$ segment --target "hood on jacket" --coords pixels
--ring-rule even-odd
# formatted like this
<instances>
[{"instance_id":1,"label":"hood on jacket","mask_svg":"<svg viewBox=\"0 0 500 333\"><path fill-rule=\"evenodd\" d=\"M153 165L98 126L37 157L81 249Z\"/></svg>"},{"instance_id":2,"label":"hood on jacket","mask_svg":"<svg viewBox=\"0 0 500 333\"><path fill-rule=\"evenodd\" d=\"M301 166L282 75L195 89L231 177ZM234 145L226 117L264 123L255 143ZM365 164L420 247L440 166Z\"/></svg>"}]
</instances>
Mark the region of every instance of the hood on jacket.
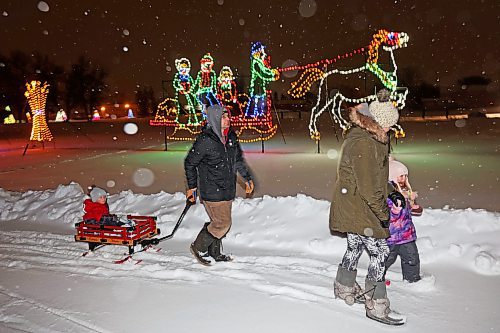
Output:
<instances>
[{"instance_id":1,"label":"hood on jacket","mask_svg":"<svg viewBox=\"0 0 500 333\"><path fill-rule=\"evenodd\" d=\"M224 141L222 135L221 126L222 114L226 111L225 108L219 105L215 104L207 108L206 112L207 114L207 127L212 128L212 129L222 142Z\"/></svg>"}]
</instances>

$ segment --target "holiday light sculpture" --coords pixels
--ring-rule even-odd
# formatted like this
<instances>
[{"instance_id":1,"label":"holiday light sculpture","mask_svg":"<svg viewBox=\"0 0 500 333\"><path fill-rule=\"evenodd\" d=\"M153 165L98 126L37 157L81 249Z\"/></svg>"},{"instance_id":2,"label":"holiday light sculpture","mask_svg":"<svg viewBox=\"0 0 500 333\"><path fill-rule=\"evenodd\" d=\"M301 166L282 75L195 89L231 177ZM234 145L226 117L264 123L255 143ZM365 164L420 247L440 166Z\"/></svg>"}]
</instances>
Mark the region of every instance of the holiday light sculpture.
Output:
<instances>
[{"instance_id":1,"label":"holiday light sculpture","mask_svg":"<svg viewBox=\"0 0 500 333\"><path fill-rule=\"evenodd\" d=\"M170 98L166 98L165 100L161 102L158 106L158 109L155 116L155 120L153 121L160 122L168 122L168 120L172 118L177 119L178 119L178 101L174 99Z\"/></svg>"},{"instance_id":2,"label":"holiday light sculpture","mask_svg":"<svg viewBox=\"0 0 500 333\"><path fill-rule=\"evenodd\" d=\"M185 107L188 115L187 125L199 125L202 121L202 119L199 119L196 113L197 108L199 104L197 99L195 95L195 86L194 81L190 74L191 66L190 62L187 58L175 59L175 65L178 72L176 74L173 81L173 86L176 92L177 109L181 111L179 97L183 95L186 100L187 104ZM179 115L179 112L176 114ZM180 119L176 119L177 121Z\"/></svg>"},{"instance_id":3,"label":"holiday light sculpture","mask_svg":"<svg viewBox=\"0 0 500 333\"><path fill-rule=\"evenodd\" d=\"M154 120L150 120L150 126L162 126L174 128L173 133L169 135L165 135L165 140L169 139L181 141L194 139L194 135L200 133L203 122L203 117L197 115L197 111L201 111L201 107L195 93L195 83L193 79L190 75L191 64L187 58L175 59L175 64L178 72L174 75L173 86L175 90L175 98L167 98L158 105ZM179 97L183 96L185 100L184 110L187 115L185 118Z\"/></svg>"},{"instance_id":4,"label":"holiday light sculpture","mask_svg":"<svg viewBox=\"0 0 500 333\"><path fill-rule=\"evenodd\" d=\"M245 93L238 93L231 68L227 66L222 67L218 78L214 77L213 64L213 59L209 53L204 55L201 62L202 68L195 83L189 75L190 64L186 57L175 61L178 72L175 76L173 85L176 90L176 98L167 98L159 104L154 120L150 120L150 125L157 126L174 127L174 132L169 135L165 135L165 139L180 140L194 140L196 135L200 133L204 121L196 117L194 104L199 101L194 97L194 92L209 106L216 103L225 106L230 112L231 125L239 134L241 142L247 142L266 141L275 135L277 128L273 123L271 112L271 106L270 91L265 90L270 82L278 79L279 75L277 69L270 69L270 58L265 53L265 47L260 43L254 43L252 47L252 60L251 64L252 78L250 85L251 97ZM185 95L188 105L188 109L193 111L187 122L182 122L180 102L178 98ZM241 136L245 131L245 137Z\"/></svg>"},{"instance_id":5,"label":"holiday light sculpture","mask_svg":"<svg viewBox=\"0 0 500 333\"><path fill-rule=\"evenodd\" d=\"M264 45L260 42L256 42L251 44L251 78L249 90L249 96L245 94L239 94L237 99L241 110L245 110L244 114L231 117L231 126L237 130L239 134L239 140L242 142L248 142L267 141L275 135L277 128L273 123L271 111L272 102L270 96L272 92L266 89L269 83L279 78L279 73L277 69L271 69L270 62L270 57L266 54Z\"/></svg>"},{"instance_id":6,"label":"holiday light sculpture","mask_svg":"<svg viewBox=\"0 0 500 333\"><path fill-rule=\"evenodd\" d=\"M234 80L235 79L232 71L229 66L223 66L220 72L219 76L217 80L217 95L219 100L224 103L236 103L237 99L237 95L236 84Z\"/></svg>"},{"instance_id":7,"label":"holiday light sculpture","mask_svg":"<svg viewBox=\"0 0 500 333\"><path fill-rule=\"evenodd\" d=\"M67 116L64 110L62 109L61 109L57 112L55 121L58 122L63 122L67 121Z\"/></svg>"},{"instance_id":8,"label":"holiday light sculpture","mask_svg":"<svg viewBox=\"0 0 500 333\"><path fill-rule=\"evenodd\" d=\"M92 121L97 121L101 119L100 115L98 110L94 110L92 116Z\"/></svg>"},{"instance_id":9,"label":"holiday light sculpture","mask_svg":"<svg viewBox=\"0 0 500 333\"><path fill-rule=\"evenodd\" d=\"M27 99L33 115L32 131L31 132L30 141L51 141L53 137L48 127L45 116L45 110L47 95L49 91L48 86L49 86L46 82L42 85L40 81L31 81L30 83L26 83L26 89L25 96Z\"/></svg>"},{"instance_id":10,"label":"holiday light sculpture","mask_svg":"<svg viewBox=\"0 0 500 333\"><path fill-rule=\"evenodd\" d=\"M16 120L14 116L12 115L14 114L10 114L10 115L4 118L4 124L15 124L16 122Z\"/></svg>"},{"instance_id":11,"label":"holiday light sculpture","mask_svg":"<svg viewBox=\"0 0 500 333\"><path fill-rule=\"evenodd\" d=\"M217 96L220 103L224 105L229 111L231 116L236 116L241 115L242 105L238 100L238 96L235 79L232 71L229 66L223 66L220 72L219 76L217 80Z\"/></svg>"},{"instance_id":12,"label":"holiday light sculpture","mask_svg":"<svg viewBox=\"0 0 500 333\"><path fill-rule=\"evenodd\" d=\"M318 117L329 108L336 122L344 129L349 128L349 122L342 117L341 110L341 104L344 102L357 103L368 103L377 99L376 94L360 98L350 98L338 91L325 105L320 107L320 102L323 89L325 89L326 79L331 75L346 75L355 74L363 72L370 72L378 78L384 87L390 91L390 99L398 109L404 108L408 90L405 88L397 88L397 65L395 60L393 51L400 48L406 47L409 39L408 35L403 32L390 32L386 30L380 30L374 35L369 47L357 49L331 59L324 59L315 63L299 66L292 66L279 69L281 71L305 70L296 82L292 83L292 88L287 92L294 97L298 98L302 97L310 90L313 83L320 80L318 95L316 103L312 110L309 128L312 139L319 140L320 134L317 128ZM355 55L367 55L365 64L359 67L346 70L342 70L335 68L329 71L324 71L318 67L324 67ZM389 53L393 70L389 71L383 70L378 63L379 53L380 49ZM395 125L393 129L396 133L396 137L404 136L404 132L399 125Z\"/></svg>"},{"instance_id":13,"label":"holiday light sculpture","mask_svg":"<svg viewBox=\"0 0 500 333\"><path fill-rule=\"evenodd\" d=\"M195 89L198 102L206 107L216 104L220 104L216 96L217 90L217 76L214 70L213 71L214 60L210 53L206 53L200 61L200 66L201 68L197 75L197 78L195 84Z\"/></svg>"},{"instance_id":14,"label":"holiday light sculpture","mask_svg":"<svg viewBox=\"0 0 500 333\"><path fill-rule=\"evenodd\" d=\"M268 106L267 99L268 99L267 92L268 94L267 87L270 82L275 81L279 79L279 73L277 69L271 69L269 65L270 60L268 58L266 62L267 55L265 51L265 46L259 42L254 42L251 47L251 78L249 90L250 99L245 112L245 116L250 117L262 117L266 111Z\"/></svg>"},{"instance_id":15,"label":"holiday light sculpture","mask_svg":"<svg viewBox=\"0 0 500 333\"><path fill-rule=\"evenodd\" d=\"M135 118L135 116L132 109L130 107L127 112L127 118L132 119L130 118Z\"/></svg>"}]
</instances>

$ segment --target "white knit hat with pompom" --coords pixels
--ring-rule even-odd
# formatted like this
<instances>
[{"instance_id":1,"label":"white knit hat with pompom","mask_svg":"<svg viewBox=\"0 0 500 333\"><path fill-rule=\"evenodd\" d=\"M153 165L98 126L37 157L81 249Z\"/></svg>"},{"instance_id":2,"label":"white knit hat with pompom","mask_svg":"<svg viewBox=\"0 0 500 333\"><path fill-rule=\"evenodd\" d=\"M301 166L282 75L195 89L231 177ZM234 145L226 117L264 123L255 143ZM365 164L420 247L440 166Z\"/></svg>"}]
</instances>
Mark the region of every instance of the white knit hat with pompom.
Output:
<instances>
[{"instance_id":1,"label":"white knit hat with pompom","mask_svg":"<svg viewBox=\"0 0 500 333\"><path fill-rule=\"evenodd\" d=\"M374 101L369 105L369 111L373 119L383 128L388 128L396 125L399 119L399 114L397 109L391 101L384 102Z\"/></svg>"}]
</instances>

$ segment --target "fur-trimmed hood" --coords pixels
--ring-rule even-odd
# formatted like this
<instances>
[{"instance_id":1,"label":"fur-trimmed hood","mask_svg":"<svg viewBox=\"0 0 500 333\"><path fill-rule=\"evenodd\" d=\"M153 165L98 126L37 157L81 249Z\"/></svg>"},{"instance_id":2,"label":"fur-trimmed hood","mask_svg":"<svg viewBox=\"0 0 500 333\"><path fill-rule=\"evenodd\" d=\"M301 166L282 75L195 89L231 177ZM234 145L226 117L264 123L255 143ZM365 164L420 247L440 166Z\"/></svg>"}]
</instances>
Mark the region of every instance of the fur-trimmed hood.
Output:
<instances>
[{"instance_id":1,"label":"fur-trimmed hood","mask_svg":"<svg viewBox=\"0 0 500 333\"><path fill-rule=\"evenodd\" d=\"M349 108L348 113L349 111L349 117L351 124L361 128L365 130L371 134L374 139L382 143L386 144L389 140L389 136L379 124L373 119L360 113L356 108Z\"/></svg>"}]
</instances>

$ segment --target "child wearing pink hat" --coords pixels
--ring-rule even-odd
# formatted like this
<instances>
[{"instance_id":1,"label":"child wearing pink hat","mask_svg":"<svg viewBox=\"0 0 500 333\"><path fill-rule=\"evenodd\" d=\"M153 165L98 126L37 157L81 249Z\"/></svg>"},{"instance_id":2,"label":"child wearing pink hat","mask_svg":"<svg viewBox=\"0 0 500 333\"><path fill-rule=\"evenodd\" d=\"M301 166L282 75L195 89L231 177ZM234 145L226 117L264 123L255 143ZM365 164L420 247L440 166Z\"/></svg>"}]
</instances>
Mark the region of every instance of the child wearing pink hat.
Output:
<instances>
[{"instance_id":1,"label":"child wearing pink hat","mask_svg":"<svg viewBox=\"0 0 500 333\"><path fill-rule=\"evenodd\" d=\"M416 193L412 191L408 179L408 168L402 163L395 160L390 160L389 165L389 180L392 184L406 199L406 204L404 208L400 205L396 205L389 199L387 200L390 211L390 223L389 228L390 236L387 240L390 252L385 264L386 271L396 260L398 255L400 255L403 279L409 282L416 282L420 280L420 264L419 255L416 243L417 235L412 219L412 212L414 205L414 200L416 197Z\"/></svg>"},{"instance_id":2,"label":"child wearing pink hat","mask_svg":"<svg viewBox=\"0 0 500 333\"><path fill-rule=\"evenodd\" d=\"M421 216L423 212L423 208L415 202L418 196L417 192L413 191L409 181L408 172L408 168L402 163L396 160L391 157L389 164L389 180L395 184L397 190L405 196L408 200L410 204L412 216Z\"/></svg>"}]
</instances>

